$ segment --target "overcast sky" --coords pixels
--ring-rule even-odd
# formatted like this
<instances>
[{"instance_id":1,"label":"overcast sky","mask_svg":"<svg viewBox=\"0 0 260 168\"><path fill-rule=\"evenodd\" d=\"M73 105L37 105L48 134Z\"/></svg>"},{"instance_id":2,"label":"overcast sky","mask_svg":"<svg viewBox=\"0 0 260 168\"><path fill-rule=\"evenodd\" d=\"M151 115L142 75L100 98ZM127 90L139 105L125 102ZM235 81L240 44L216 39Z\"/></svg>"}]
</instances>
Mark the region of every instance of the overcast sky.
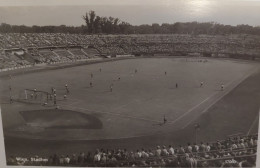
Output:
<instances>
[{"instance_id":1,"label":"overcast sky","mask_svg":"<svg viewBox=\"0 0 260 168\"><path fill-rule=\"evenodd\" d=\"M97 15L106 16L118 17L120 20L128 22L134 25L158 23L163 23L186 22L190 21L207 22L211 21L223 24L229 24L233 25L242 24L247 24L255 26L260 26L260 0L141 0L63 0L0 0L0 23L6 23L14 25L62 25L60 24L78 26L84 24L82 17L86 11L92 10L96 11Z\"/></svg>"}]
</instances>

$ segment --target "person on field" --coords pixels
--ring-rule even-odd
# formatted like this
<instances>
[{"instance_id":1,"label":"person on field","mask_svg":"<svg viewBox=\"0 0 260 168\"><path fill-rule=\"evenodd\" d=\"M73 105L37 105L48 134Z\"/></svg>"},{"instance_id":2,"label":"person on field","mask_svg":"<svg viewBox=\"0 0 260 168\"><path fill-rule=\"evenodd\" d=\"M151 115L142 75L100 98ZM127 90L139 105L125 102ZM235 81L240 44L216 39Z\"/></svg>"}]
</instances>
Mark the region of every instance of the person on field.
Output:
<instances>
[{"instance_id":1,"label":"person on field","mask_svg":"<svg viewBox=\"0 0 260 168\"><path fill-rule=\"evenodd\" d=\"M93 83L91 81L90 83L90 87L93 87Z\"/></svg>"},{"instance_id":2,"label":"person on field","mask_svg":"<svg viewBox=\"0 0 260 168\"><path fill-rule=\"evenodd\" d=\"M165 70L165 75L167 75L167 72Z\"/></svg>"},{"instance_id":3,"label":"person on field","mask_svg":"<svg viewBox=\"0 0 260 168\"><path fill-rule=\"evenodd\" d=\"M33 94L33 92L30 96L32 100L34 96Z\"/></svg>"},{"instance_id":4,"label":"person on field","mask_svg":"<svg viewBox=\"0 0 260 168\"><path fill-rule=\"evenodd\" d=\"M225 90L224 89L224 85L222 83L221 87L221 91Z\"/></svg>"},{"instance_id":5,"label":"person on field","mask_svg":"<svg viewBox=\"0 0 260 168\"><path fill-rule=\"evenodd\" d=\"M111 84L110 87L110 92L114 91L113 90L113 84Z\"/></svg>"},{"instance_id":6,"label":"person on field","mask_svg":"<svg viewBox=\"0 0 260 168\"><path fill-rule=\"evenodd\" d=\"M56 98L56 94L52 95L54 96L54 105L58 104L57 103Z\"/></svg>"},{"instance_id":7,"label":"person on field","mask_svg":"<svg viewBox=\"0 0 260 168\"><path fill-rule=\"evenodd\" d=\"M69 93L69 89L67 83L65 86L67 94Z\"/></svg>"},{"instance_id":8,"label":"person on field","mask_svg":"<svg viewBox=\"0 0 260 168\"><path fill-rule=\"evenodd\" d=\"M137 73L137 69L135 69L135 73Z\"/></svg>"},{"instance_id":9,"label":"person on field","mask_svg":"<svg viewBox=\"0 0 260 168\"><path fill-rule=\"evenodd\" d=\"M163 121L165 125L167 121L167 120L165 116L164 117Z\"/></svg>"},{"instance_id":10,"label":"person on field","mask_svg":"<svg viewBox=\"0 0 260 168\"><path fill-rule=\"evenodd\" d=\"M14 103L13 102L13 99L10 95L10 104Z\"/></svg>"},{"instance_id":11,"label":"person on field","mask_svg":"<svg viewBox=\"0 0 260 168\"><path fill-rule=\"evenodd\" d=\"M34 99L37 99L37 91L36 87L33 91L34 97Z\"/></svg>"},{"instance_id":12,"label":"person on field","mask_svg":"<svg viewBox=\"0 0 260 168\"><path fill-rule=\"evenodd\" d=\"M200 84L200 87L203 87L204 83L202 81Z\"/></svg>"},{"instance_id":13,"label":"person on field","mask_svg":"<svg viewBox=\"0 0 260 168\"><path fill-rule=\"evenodd\" d=\"M178 83L177 82L175 86L176 86L177 89L178 87Z\"/></svg>"}]
</instances>

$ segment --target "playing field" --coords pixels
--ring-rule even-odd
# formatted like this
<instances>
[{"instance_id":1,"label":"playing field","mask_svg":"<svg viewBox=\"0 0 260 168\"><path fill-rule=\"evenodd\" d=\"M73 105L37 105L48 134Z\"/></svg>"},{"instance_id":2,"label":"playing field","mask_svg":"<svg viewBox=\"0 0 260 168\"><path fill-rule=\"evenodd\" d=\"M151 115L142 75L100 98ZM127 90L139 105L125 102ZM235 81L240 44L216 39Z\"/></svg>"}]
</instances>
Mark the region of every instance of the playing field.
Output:
<instances>
[{"instance_id":1,"label":"playing field","mask_svg":"<svg viewBox=\"0 0 260 168\"><path fill-rule=\"evenodd\" d=\"M190 58L187 61L186 58L140 58L72 67L63 69L41 71L36 73L30 73L1 79L1 95L2 117L5 136L30 139L59 140L90 140L117 139L144 136L177 131L185 128L193 122L224 96L232 90L240 83L252 74L259 71L259 64L255 63L229 60L208 59L208 62L198 62L198 59ZM36 100L32 100L28 94L28 100L23 100L25 97L25 89L32 89L36 88L42 91L51 92L51 87L57 88L57 95L59 110L54 110L53 101L49 101L47 106L42 106L39 96ZM11 94L16 101L12 104L9 104L9 84L12 88ZM66 93L65 84L68 84L70 94ZM230 123L236 132L235 124ZM63 98L64 94L67 94L67 100ZM221 91L222 83L225 89ZM167 122L163 124L164 116ZM203 86L199 87L201 82L203 82ZM94 84L90 88L90 82Z\"/></svg>"}]
</instances>

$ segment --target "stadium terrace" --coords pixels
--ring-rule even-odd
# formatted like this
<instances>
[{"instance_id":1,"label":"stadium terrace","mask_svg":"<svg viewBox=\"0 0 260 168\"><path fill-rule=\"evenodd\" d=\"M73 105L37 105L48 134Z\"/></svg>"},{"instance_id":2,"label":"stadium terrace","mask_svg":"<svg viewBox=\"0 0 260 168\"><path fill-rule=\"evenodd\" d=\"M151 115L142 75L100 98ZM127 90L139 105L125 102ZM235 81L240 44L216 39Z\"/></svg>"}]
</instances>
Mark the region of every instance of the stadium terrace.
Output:
<instances>
[{"instance_id":1,"label":"stadium terrace","mask_svg":"<svg viewBox=\"0 0 260 168\"><path fill-rule=\"evenodd\" d=\"M260 47L260 40L258 36L246 35L164 35L84 35L74 34L28 33L19 34L15 33L0 34L0 68L3 72L5 69L16 68L44 63L50 64L51 63L82 60L94 58L118 57L126 55L134 55L138 56L143 55L150 55L185 56L192 56L221 57L241 58L254 60L255 59L259 59Z\"/></svg>"}]
</instances>

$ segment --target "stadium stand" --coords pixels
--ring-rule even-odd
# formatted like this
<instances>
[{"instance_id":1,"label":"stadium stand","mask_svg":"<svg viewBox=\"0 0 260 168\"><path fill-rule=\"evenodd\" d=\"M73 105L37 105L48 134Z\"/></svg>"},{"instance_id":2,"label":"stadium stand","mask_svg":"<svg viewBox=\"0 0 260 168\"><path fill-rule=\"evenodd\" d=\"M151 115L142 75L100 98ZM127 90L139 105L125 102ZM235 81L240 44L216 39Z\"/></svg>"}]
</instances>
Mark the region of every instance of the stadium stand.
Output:
<instances>
[{"instance_id":1,"label":"stadium stand","mask_svg":"<svg viewBox=\"0 0 260 168\"><path fill-rule=\"evenodd\" d=\"M171 56L178 55L194 55L194 53L200 56L215 57L225 57L249 59L260 59L260 36L244 35L181 35L177 34L169 35L90 35L72 34L50 33L9 33L7 34L0 34L0 67L1 69L26 65L33 65L36 63L45 63L83 59L97 57L104 55L114 56L119 55L167 55ZM17 57L15 53L18 49L19 50L24 52Z\"/></svg>"},{"instance_id":2,"label":"stadium stand","mask_svg":"<svg viewBox=\"0 0 260 168\"><path fill-rule=\"evenodd\" d=\"M12 156L7 159L7 165L25 165L48 166L85 166L98 167L102 166L117 167L131 167L135 166L140 167L145 167L149 166L154 167L223 167L255 167L256 160L257 138L258 135L253 135L232 137L224 140L208 143L201 142L200 144L191 144L189 143L185 146L172 147L171 145L167 146L158 146L153 149L143 149L143 148L135 150L119 149L96 149L95 153L89 152L85 153L81 151L77 156L76 154L62 155L58 156L57 154L47 157L34 156L27 158Z\"/></svg>"}]
</instances>

